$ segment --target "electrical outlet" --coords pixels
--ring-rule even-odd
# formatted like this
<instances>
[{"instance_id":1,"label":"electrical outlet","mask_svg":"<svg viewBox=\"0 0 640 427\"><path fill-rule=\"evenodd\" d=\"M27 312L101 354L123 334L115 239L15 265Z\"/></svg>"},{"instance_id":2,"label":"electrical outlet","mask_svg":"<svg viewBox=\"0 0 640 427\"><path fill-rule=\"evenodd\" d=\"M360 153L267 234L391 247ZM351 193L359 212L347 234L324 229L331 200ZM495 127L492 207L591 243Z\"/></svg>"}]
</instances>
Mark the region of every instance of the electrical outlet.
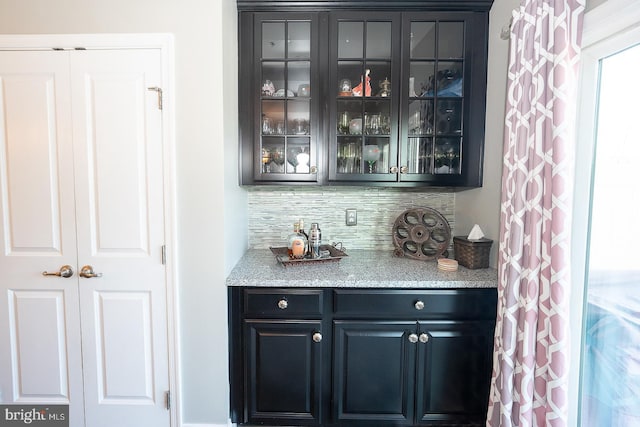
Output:
<instances>
[{"instance_id":1,"label":"electrical outlet","mask_svg":"<svg viewBox=\"0 0 640 427\"><path fill-rule=\"evenodd\" d=\"M349 208L351 209L346 209L345 222L347 226L353 226L357 225L357 210L354 208Z\"/></svg>"}]
</instances>

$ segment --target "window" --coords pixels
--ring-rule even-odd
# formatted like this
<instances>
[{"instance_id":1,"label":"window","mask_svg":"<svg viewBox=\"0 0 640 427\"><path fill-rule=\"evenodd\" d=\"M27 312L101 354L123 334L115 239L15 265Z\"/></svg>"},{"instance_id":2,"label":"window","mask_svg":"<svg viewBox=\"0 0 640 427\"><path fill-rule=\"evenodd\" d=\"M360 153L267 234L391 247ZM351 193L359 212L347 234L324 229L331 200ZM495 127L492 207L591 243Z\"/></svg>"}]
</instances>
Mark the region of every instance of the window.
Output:
<instances>
[{"instance_id":1,"label":"window","mask_svg":"<svg viewBox=\"0 0 640 427\"><path fill-rule=\"evenodd\" d=\"M569 426L623 426L640 425L640 364L640 260L636 261L635 246L640 239L636 218L640 218L640 187L637 183L640 157L640 81L636 77L640 71L640 3L634 0L608 0L586 14L583 39L581 104L578 114L578 141L576 153L576 170L572 248L572 350L569 396Z\"/></svg>"},{"instance_id":2,"label":"window","mask_svg":"<svg viewBox=\"0 0 640 427\"><path fill-rule=\"evenodd\" d=\"M640 44L599 60L599 86L597 98L595 157L592 185L591 216L588 239L587 271L582 356L580 425L584 427L623 427L640 424L640 265L636 248L640 241L640 230L637 226L640 215L640 188L637 184L640 153L640 81L634 77L640 75Z\"/></svg>"}]
</instances>

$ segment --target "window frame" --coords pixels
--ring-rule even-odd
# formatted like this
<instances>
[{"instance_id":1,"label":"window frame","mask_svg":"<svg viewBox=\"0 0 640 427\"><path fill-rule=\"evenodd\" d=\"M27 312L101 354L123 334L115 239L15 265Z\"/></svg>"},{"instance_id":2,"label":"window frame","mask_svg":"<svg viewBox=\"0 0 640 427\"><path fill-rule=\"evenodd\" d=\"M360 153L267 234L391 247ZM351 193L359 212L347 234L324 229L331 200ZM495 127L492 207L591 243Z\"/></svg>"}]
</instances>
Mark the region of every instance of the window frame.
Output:
<instances>
[{"instance_id":1,"label":"window frame","mask_svg":"<svg viewBox=\"0 0 640 427\"><path fill-rule=\"evenodd\" d=\"M640 4L635 0L609 0L585 13L582 41L581 69L577 115L575 166L572 235L572 257L571 261L572 277L570 324L572 329L579 328L580 333L571 333L568 403L568 426L579 426L581 419L581 373L584 330L585 297L588 245L595 151L596 125L600 60L640 42Z\"/></svg>"}]
</instances>

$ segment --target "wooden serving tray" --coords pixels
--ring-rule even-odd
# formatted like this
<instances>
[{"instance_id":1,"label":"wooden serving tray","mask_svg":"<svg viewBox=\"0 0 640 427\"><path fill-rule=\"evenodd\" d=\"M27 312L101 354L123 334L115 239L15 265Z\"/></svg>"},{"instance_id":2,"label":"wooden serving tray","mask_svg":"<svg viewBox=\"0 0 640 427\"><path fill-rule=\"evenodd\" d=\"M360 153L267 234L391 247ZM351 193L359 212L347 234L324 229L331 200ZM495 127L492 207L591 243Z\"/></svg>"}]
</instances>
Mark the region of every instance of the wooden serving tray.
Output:
<instances>
[{"instance_id":1,"label":"wooden serving tray","mask_svg":"<svg viewBox=\"0 0 640 427\"><path fill-rule=\"evenodd\" d=\"M285 267L293 265L300 265L319 264L333 262L339 262L344 257L348 255L341 250L331 245L320 245L320 251L326 250L330 251L330 255L322 258L311 258L293 259L289 258L287 247L270 247L271 252L275 255L277 261Z\"/></svg>"}]
</instances>

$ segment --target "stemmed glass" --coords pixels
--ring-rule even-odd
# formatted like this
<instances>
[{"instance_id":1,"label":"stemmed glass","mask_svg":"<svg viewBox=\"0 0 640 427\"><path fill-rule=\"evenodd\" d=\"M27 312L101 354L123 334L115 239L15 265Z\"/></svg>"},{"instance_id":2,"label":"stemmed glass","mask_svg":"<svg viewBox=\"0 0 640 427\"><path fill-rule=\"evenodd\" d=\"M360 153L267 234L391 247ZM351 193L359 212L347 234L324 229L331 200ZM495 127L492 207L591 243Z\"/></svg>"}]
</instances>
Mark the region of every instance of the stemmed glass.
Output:
<instances>
[{"instance_id":1,"label":"stemmed glass","mask_svg":"<svg viewBox=\"0 0 640 427\"><path fill-rule=\"evenodd\" d=\"M365 145L363 153L363 160L367 161L369 168L368 173L374 173L373 168L375 163L379 160L381 152L377 145Z\"/></svg>"},{"instance_id":2,"label":"stemmed glass","mask_svg":"<svg viewBox=\"0 0 640 427\"><path fill-rule=\"evenodd\" d=\"M456 166L453 161L459 160L459 146L453 144L446 140L442 147L442 155L446 160L448 168L448 173L452 174L456 172Z\"/></svg>"},{"instance_id":3,"label":"stemmed glass","mask_svg":"<svg viewBox=\"0 0 640 427\"><path fill-rule=\"evenodd\" d=\"M449 172L450 174L455 172L454 171L454 167L453 163L454 159L458 156L456 151L454 147L449 147L445 153L445 154L448 160Z\"/></svg>"},{"instance_id":4,"label":"stemmed glass","mask_svg":"<svg viewBox=\"0 0 640 427\"><path fill-rule=\"evenodd\" d=\"M297 156L301 153L301 149L298 147L289 147L287 150L287 162L291 165L293 169L293 173L295 173L298 165L298 161Z\"/></svg>"},{"instance_id":5,"label":"stemmed glass","mask_svg":"<svg viewBox=\"0 0 640 427\"><path fill-rule=\"evenodd\" d=\"M271 172L270 167L271 159L271 155L270 151L266 148L263 148L262 151L262 158L261 156L263 168L263 173L269 173Z\"/></svg>"},{"instance_id":6,"label":"stemmed glass","mask_svg":"<svg viewBox=\"0 0 640 427\"><path fill-rule=\"evenodd\" d=\"M440 145L436 149L435 157L436 161L436 172L441 174L445 173L452 174L456 173L459 167L460 155L459 146L455 145L448 141L447 141Z\"/></svg>"}]
</instances>

